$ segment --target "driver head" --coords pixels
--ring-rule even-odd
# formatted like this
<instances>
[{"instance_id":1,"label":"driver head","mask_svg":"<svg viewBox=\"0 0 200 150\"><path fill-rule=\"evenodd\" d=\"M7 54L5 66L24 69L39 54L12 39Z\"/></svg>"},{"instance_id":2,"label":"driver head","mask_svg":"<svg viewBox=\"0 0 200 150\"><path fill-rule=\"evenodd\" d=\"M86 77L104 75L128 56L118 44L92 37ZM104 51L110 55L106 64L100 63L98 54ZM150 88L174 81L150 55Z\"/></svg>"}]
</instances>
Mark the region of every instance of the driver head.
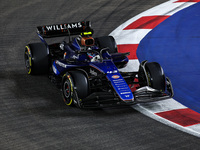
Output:
<instances>
[{"instance_id":1,"label":"driver head","mask_svg":"<svg viewBox=\"0 0 200 150\"><path fill-rule=\"evenodd\" d=\"M80 36L77 38L77 39L80 45L83 46L87 46L85 47L89 46L93 46L94 44L94 38L93 38L90 36L82 36L84 37Z\"/></svg>"}]
</instances>

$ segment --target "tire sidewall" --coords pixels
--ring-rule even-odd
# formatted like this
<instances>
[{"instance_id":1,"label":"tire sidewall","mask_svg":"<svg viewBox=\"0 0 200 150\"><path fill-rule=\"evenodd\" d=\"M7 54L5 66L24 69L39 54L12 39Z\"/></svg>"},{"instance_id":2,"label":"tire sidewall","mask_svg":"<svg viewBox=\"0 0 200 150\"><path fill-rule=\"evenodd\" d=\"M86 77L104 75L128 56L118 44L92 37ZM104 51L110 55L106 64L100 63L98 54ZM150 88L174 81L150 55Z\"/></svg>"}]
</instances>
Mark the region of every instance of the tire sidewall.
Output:
<instances>
[{"instance_id":1,"label":"tire sidewall","mask_svg":"<svg viewBox=\"0 0 200 150\"><path fill-rule=\"evenodd\" d=\"M26 69L28 74L32 74L32 68L31 70L32 66L32 56L31 51L29 46L26 46L25 49L25 55L24 53L25 63Z\"/></svg>"},{"instance_id":2,"label":"tire sidewall","mask_svg":"<svg viewBox=\"0 0 200 150\"><path fill-rule=\"evenodd\" d=\"M150 62L152 63L147 63L146 66L147 78L149 79L147 79L149 86L158 90L165 91L165 77L164 72L160 65L159 64L155 62Z\"/></svg>"},{"instance_id":3,"label":"tire sidewall","mask_svg":"<svg viewBox=\"0 0 200 150\"><path fill-rule=\"evenodd\" d=\"M49 55L46 45L43 43L30 43L32 44L28 44L25 48L25 55L28 55L29 61L29 66L31 67L27 68L28 70L28 74L35 75L47 74L49 71Z\"/></svg>"},{"instance_id":4,"label":"tire sidewall","mask_svg":"<svg viewBox=\"0 0 200 150\"><path fill-rule=\"evenodd\" d=\"M62 93L63 99L65 104L69 106L73 104L74 90L74 86L72 78L70 74L68 73L67 73L63 75L62 84ZM65 86L68 86L69 93L66 93L66 89L67 87Z\"/></svg>"}]
</instances>

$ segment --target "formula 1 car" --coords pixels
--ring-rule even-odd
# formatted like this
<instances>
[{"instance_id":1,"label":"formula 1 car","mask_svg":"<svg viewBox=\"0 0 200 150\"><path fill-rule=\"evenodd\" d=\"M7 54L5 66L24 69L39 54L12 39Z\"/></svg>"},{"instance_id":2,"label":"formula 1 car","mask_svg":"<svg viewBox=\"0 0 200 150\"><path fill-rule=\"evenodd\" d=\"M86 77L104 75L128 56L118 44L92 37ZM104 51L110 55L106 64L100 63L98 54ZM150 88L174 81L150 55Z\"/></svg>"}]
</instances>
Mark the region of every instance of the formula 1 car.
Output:
<instances>
[{"instance_id":1,"label":"formula 1 car","mask_svg":"<svg viewBox=\"0 0 200 150\"><path fill-rule=\"evenodd\" d=\"M145 61L141 62L138 72L121 72L117 69L123 68L127 65L129 53L118 53L116 42L112 36L107 36L92 38L93 32L90 21L84 21L80 22L40 26L37 27L37 33L42 42L28 44L25 48L25 63L28 74L34 75L47 74L52 82L56 83L61 89L64 101L66 105L75 105L81 108L85 108L102 107L120 105L124 104L129 105L146 102L161 100L173 97L174 94L171 82L169 78L165 77L162 67L158 63ZM48 44L45 39L55 37L61 37L65 35L65 39L58 43Z\"/></svg>"}]
</instances>

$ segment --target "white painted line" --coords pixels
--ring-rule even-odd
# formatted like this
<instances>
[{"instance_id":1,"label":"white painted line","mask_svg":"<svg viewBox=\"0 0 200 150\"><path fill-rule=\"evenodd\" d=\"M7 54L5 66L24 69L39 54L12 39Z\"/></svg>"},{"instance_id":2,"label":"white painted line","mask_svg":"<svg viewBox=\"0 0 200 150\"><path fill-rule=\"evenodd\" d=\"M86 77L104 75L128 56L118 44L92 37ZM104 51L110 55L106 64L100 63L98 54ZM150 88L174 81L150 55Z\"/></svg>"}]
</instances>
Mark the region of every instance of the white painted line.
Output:
<instances>
[{"instance_id":1,"label":"white painted line","mask_svg":"<svg viewBox=\"0 0 200 150\"><path fill-rule=\"evenodd\" d=\"M127 30L119 29L124 31L120 32L113 32L109 35L112 35L115 39L117 44L137 44L153 29L133 29Z\"/></svg>"},{"instance_id":2,"label":"white painted line","mask_svg":"<svg viewBox=\"0 0 200 150\"><path fill-rule=\"evenodd\" d=\"M129 60L129 61L126 67L121 69L119 69L119 71L124 72L137 72L139 68L139 64L140 64L138 60L139 59L135 59L133 60Z\"/></svg>"},{"instance_id":3,"label":"white painted line","mask_svg":"<svg viewBox=\"0 0 200 150\"><path fill-rule=\"evenodd\" d=\"M188 127L184 127L172 122L161 117L152 112L150 109L147 109L138 104L137 105L133 105L132 107L143 114L149 117L162 123L174 128L187 133L195 136L200 137L200 126L199 124L195 126L196 125Z\"/></svg>"},{"instance_id":4,"label":"white painted line","mask_svg":"<svg viewBox=\"0 0 200 150\"><path fill-rule=\"evenodd\" d=\"M168 99L160 101L148 103L140 104L137 105L141 107L144 109L151 110L152 113L156 113L168 111L179 109L182 109L187 108L187 107L183 105L171 98L169 99Z\"/></svg>"}]
</instances>

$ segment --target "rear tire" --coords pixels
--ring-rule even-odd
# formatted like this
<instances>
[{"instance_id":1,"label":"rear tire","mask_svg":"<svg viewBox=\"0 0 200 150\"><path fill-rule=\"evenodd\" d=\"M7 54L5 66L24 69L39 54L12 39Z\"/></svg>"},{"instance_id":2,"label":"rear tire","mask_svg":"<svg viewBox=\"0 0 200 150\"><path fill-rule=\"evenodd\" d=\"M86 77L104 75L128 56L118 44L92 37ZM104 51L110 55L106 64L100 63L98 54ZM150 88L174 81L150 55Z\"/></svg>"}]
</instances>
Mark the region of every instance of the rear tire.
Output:
<instances>
[{"instance_id":1,"label":"rear tire","mask_svg":"<svg viewBox=\"0 0 200 150\"><path fill-rule=\"evenodd\" d=\"M108 52L111 53L117 53L118 52L117 47L117 45L114 38L111 36L105 36L101 37L95 38L95 41L98 47L102 49L103 48L107 48L108 46L109 50Z\"/></svg>"},{"instance_id":2,"label":"rear tire","mask_svg":"<svg viewBox=\"0 0 200 150\"><path fill-rule=\"evenodd\" d=\"M24 56L25 60L25 64L28 74L47 74L49 70L49 64L48 51L44 43L31 43L33 44L28 44L25 48L25 52Z\"/></svg>"}]
</instances>

